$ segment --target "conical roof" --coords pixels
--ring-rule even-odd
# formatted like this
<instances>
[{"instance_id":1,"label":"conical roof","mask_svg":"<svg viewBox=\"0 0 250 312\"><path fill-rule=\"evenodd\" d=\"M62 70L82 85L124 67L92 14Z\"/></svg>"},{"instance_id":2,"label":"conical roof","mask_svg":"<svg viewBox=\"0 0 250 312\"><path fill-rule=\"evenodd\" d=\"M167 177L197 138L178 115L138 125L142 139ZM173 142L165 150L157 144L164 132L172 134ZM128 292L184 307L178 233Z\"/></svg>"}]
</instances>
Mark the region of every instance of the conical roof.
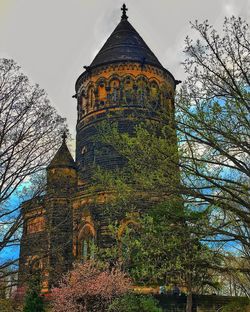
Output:
<instances>
[{"instance_id":1,"label":"conical roof","mask_svg":"<svg viewBox=\"0 0 250 312\"><path fill-rule=\"evenodd\" d=\"M66 135L63 135L63 141L61 146L56 153L54 157L48 166L47 169L58 168L76 168L76 165L74 160L67 146L66 141Z\"/></svg>"},{"instance_id":2,"label":"conical roof","mask_svg":"<svg viewBox=\"0 0 250 312\"><path fill-rule=\"evenodd\" d=\"M115 29L94 59L89 67L94 67L105 64L110 63L116 62L131 61L140 62L157 66L162 68L163 67L157 58L134 28L128 21L126 15L123 15L121 20Z\"/></svg>"}]
</instances>

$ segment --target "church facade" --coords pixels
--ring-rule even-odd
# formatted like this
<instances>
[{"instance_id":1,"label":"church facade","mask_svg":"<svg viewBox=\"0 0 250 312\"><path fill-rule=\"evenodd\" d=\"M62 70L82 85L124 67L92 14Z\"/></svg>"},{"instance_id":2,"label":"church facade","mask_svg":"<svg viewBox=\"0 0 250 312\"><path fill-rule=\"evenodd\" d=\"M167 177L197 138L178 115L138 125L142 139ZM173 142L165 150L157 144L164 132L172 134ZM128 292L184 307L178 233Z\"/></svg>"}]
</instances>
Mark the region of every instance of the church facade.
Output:
<instances>
[{"instance_id":1,"label":"church facade","mask_svg":"<svg viewBox=\"0 0 250 312\"><path fill-rule=\"evenodd\" d=\"M131 133L137 121L145 117L143 109L145 103L150 103L150 107L156 110L161 107L165 107L170 118L174 119L174 95L177 82L169 71L165 69L138 33L129 22L124 4L122 8L122 15L121 20L102 48L89 66L85 66L85 70L76 81L74 96L77 102L76 153L74 160L67 147L65 134L63 137L61 146L47 168L47 190L44 196L25 202L22 207L24 223L21 244L19 270L19 285L23 285L31 271L39 268L43 273L43 291L47 291L61 277L63 273L70 269L74 261L87 259L90 251L90 243L94 241L99 246L107 246L108 242L107 226L102 208L102 204L108 200L108 196L103 192L96 193L94 205L93 195L88 191L93 173L93 163L108 170L124 164L123 159L115 153L101 149L101 143L96 142L97 127L104 119L113 118L117 121L120 131ZM119 220L122 226L123 220ZM131 114L135 118L130 118Z\"/></svg>"}]
</instances>

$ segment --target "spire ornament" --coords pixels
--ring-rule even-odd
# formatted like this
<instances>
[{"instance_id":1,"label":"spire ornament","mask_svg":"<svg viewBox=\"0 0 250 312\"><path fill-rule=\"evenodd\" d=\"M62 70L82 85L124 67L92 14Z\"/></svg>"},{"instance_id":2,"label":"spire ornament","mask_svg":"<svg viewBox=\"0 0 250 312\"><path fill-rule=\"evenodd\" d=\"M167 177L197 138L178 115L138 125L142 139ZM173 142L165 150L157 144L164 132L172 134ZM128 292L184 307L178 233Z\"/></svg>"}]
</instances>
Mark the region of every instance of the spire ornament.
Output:
<instances>
[{"instance_id":1,"label":"spire ornament","mask_svg":"<svg viewBox=\"0 0 250 312\"><path fill-rule=\"evenodd\" d=\"M122 13L121 19L123 20L127 20L128 18L127 13L126 15L126 11L128 11L128 10L125 4L123 4L122 9L121 7Z\"/></svg>"},{"instance_id":2,"label":"spire ornament","mask_svg":"<svg viewBox=\"0 0 250 312\"><path fill-rule=\"evenodd\" d=\"M66 131L65 130L62 135L63 144L64 142L65 144L67 137Z\"/></svg>"}]
</instances>

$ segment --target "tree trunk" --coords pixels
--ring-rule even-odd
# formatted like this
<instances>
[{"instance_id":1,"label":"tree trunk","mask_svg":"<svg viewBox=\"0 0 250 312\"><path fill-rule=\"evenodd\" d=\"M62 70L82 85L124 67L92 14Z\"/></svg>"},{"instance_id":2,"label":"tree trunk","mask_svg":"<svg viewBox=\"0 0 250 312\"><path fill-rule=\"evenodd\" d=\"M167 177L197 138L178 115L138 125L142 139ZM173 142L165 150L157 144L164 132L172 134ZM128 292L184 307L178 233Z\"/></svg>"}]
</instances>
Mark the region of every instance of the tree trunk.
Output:
<instances>
[{"instance_id":1,"label":"tree trunk","mask_svg":"<svg viewBox=\"0 0 250 312\"><path fill-rule=\"evenodd\" d=\"M186 312L192 312L192 302L193 304L192 296L192 292L188 292L186 304Z\"/></svg>"}]
</instances>

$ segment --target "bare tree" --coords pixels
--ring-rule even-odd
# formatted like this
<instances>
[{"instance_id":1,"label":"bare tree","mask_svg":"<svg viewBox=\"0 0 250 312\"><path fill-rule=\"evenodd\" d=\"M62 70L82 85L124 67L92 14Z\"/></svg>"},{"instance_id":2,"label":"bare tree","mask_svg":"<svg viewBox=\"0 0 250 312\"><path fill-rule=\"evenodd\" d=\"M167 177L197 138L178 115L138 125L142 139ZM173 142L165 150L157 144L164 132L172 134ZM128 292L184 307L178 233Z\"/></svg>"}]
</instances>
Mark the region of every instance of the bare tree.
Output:
<instances>
[{"instance_id":1,"label":"bare tree","mask_svg":"<svg viewBox=\"0 0 250 312\"><path fill-rule=\"evenodd\" d=\"M249 69L250 61L250 34L248 24L240 18L231 17L225 19L221 36L207 21L201 24L196 21L191 27L200 35L196 42L187 37L185 50L186 58L184 65L187 74L187 78L181 89L177 98L177 129L180 135L180 151L181 159L180 164L186 186L183 190L183 193L209 207L213 207L210 227L212 234L220 234L220 239L239 242L244 246L250 247L249 227L250 223L249 187L250 177L250 95L249 91L250 85L250 73Z\"/></svg>"},{"instance_id":2,"label":"bare tree","mask_svg":"<svg viewBox=\"0 0 250 312\"><path fill-rule=\"evenodd\" d=\"M41 192L40 184L34 183L32 179L37 179L50 160L61 141L61 134L65 128L65 119L59 116L55 109L50 105L45 91L37 85L32 85L27 77L21 72L20 68L13 60L7 59L0 59L0 234L0 253L6 254L6 249L19 244L19 231L22 221L19 207L19 203L24 199L36 196ZM7 261L6 256L2 256L0 263L0 275L7 267L16 263L16 258Z\"/></svg>"}]
</instances>

